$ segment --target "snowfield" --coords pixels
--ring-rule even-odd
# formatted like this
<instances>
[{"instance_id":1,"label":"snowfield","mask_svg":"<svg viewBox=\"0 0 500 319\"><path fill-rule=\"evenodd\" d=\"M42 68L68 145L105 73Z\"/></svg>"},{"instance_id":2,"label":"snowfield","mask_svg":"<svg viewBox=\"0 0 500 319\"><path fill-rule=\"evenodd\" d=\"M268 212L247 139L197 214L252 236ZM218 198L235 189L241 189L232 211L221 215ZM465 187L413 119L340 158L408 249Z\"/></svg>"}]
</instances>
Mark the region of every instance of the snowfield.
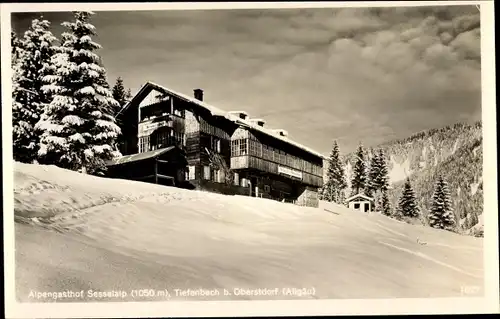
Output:
<instances>
[{"instance_id":1,"label":"snowfield","mask_svg":"<svg viewBox=\"0 0 500 319\"><path fill-rule=\"evenodd\" d=\"M190 300L326 298L415 298L460 296L464 287L474 287L473 292L482 295L483 283L483 240L396 221L376 213L366 214L329 203L321 203L320 208L307 208L268 200L237 196L228 196L143 183L94 177L49 166L32 165L15 163L15 167L16 287L18 300L28 302L100 300L166 300L165 295L139 298L129 295L135 289L169 290L171 300ZM84 294L83 298L32 298L34 292L61 292L68 291L126 291L128 296L122 299L97 297ZM200 289L228 289L233 296L177 296L174 289ZM238 289L279 288L279 295L234 295ZM283 295L281 288L306 288L305 294Z\"/></svg>"}]
</instances>

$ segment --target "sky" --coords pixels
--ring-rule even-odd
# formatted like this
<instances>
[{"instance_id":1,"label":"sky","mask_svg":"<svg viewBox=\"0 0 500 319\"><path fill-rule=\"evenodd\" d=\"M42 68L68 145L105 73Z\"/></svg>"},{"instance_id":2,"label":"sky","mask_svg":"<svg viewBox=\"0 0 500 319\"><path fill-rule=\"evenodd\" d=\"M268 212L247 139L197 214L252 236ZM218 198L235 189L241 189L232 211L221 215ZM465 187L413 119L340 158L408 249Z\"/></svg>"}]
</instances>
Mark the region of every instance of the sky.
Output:
<instances>
[{"instance_id":1,"label":"sky","mask_svg":"<svg viewBox=\"0 0 500 319\"><path fill-rule=\"evenodd\" d=\"M428 7L216 10L134 11L96 12L91 21L98 32L94 40L102 45L100 52L111 85L119 75L134 94L147 80L190 95L196 87L203 89L206 102L224 110L246 110L251 118L264 118L267 127L287 129L290 138L326 155L330 153L333 141L338 141L341 153L351 152L361 143L370 148L387 141L407 137L420 131L461 122L481 120L480 27L479 9L474 6L436 6ZM15 13L12 17L12 27L21 34L39 14L29 13ZM70 13L42 13L52 24L54 35L59 36L63 30L59 23L73 18Z\"/></svg>"}]
</instances>

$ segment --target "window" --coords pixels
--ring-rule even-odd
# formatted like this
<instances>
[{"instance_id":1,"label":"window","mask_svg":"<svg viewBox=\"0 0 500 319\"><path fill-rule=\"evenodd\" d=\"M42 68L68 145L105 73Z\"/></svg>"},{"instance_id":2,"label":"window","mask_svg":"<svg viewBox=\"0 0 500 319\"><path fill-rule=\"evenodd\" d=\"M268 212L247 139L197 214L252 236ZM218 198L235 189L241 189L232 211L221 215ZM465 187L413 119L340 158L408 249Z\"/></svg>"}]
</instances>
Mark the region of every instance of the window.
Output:
<instances>
[{"instance_id":1,"label":"window","mask_svg":"<svg viewBox=\"0 0 500 319\"><path fill-rule=\"evenodd\" d=\"M243 178L242 177L240 183L241 181L241 186L243 187L247 187L247 179Z\"/></svg>"},{"instance_id":2,"label":"window","mask_svg":"<svg viewBox=\"0 0 500 319\"><path fill-rule=\"evenodd\" d=\"M287 154L284 152L280 152L280 162L281 164L286 165L287 163Z\"/></svg>"},{"instance_id":3,"label":"window","mask_svg":"<svg viewBox=\"0 0 500 319\"><path fill-rule=\"evenodd\" d=\"M270 191L270 186L268 185L264 185L264 191L265 193L269 193Z\"/></svg>"},{"instance_id":4,"label":"window","mask_svg":"<svg viewBox=\"0 0 500 319\"><path fill-rule=\"evenodd\" d=\"M240 140L232 140L231 143L231 157L234 157L239 156L239 146Z\"/></svg>"},{"instance_id":5,"label":"window","mask_svg":"<svg viewBox=\"0 0 500 319\"><path fill-rule=\"evenodd\" d=\"M173 138L171 143L169 144L172 145L184 145L184 133L180 132L176 132L172 131L173 133Z\"/></svg>"},{"instance_id":6,"label":"window","mask_svg":"<svg viewBox=\"0 0 500 319\"><path fill-rule=\"evenodd\" d=\"M185 117L185 113L184 110L176 109L174 109L174 115L178 116L179 117L183 118Z\"/></svg>"},{"instance_id":7,"label":"window","mask_svg":"<svg viewBox=\"0 0 500 319\"><path fill-rule=\"evenodd\" d=\"M212 136L211 139L211 149L216 152L219 153L221 152L221 140L218 138Z\"/></svg>"},{"instance_id":8,"label":"window","mask_svg":"<svg viewBox=\"0 0 500 319\"><path fill-rule=\"evenodd\" d=\"M288 155L287 157L285 154L286 158L285 156L286 160L286 165L290 167L293 167L293 160L292 156Z\"/></svg>"},{"instance_id":9,"label":"window","mask_svg":"<svg viewBox=\"0 0 500 319\"><path fill-rule=\"evenodd\" d=\"M213 169L212 177L212 181L216 183L222 183L223 181L223 172L221 170Z\"/></svg>"},{"instance_id":10,"label":"window","mask_svg":"<svg viewBox=\"0 0 500 319\"><path fill-rule=\"evenodd\" d=\"M239 155L243 156L248 154L248 140L246 139L244 139L240 141L239 148Z\"/></svg>"},{"instance_id":11,"label":"window","mask_svg":"<svg viewBox=\"0 0 500 319\"><path fill-rule=\"evenodd\" d=\"M210 175L211 171L209 166L204 166L204 179L206 180L210 180L211 174Z\"/></svg>"},{"instance_id":12,"label":"window","mask_svg":"<svg viewBox=\"0 0 500 319\"><path fill-rule=\"evenodd\" d=\"M168 133L166 132L159 132L156 137L156 144L158 147L159 148L166 147L168 143Z\"/></svg>"},{"instance_id":13,"label":"window","mask_svg":"<svg viewBox=\"0 0 500 319\"><path fill-rule=\"evenodd\" d=\"M239 174L235 172L234 175L234 185L238 186L239 184Z\"/></svg>"},{"instance_id":14,"label":"window","mask_svg":"<svg viewBox=\"0 0 500 319\"><path fill-rule=\"evenodd\" d=\"M262 148L262 158L266 160L269 160L269 150L267 146L268 145L263 145Z\"/></svg>"},{"instance_id":15,"label":"window","mask_svg":"<svg viewBox=\"0 0 500 319\"><path fill-rule=\"evenodd\" d=\"M360 204L359 203L355 203L354 205L354 209L359 209L360 208Z\"/></svg>"},{"instance_id":16,"label":"window","mask_svg":"<svg viewBox=\"0 0 500 319\"><path fill-rule=\"evenodd\" d=\"M188 169L188 178L186 179L190 180L194 180L195 178L195 166L189 166Z\"/></svg>"},{"instance_id":17,"label":"window","mask_svg":"<svg viewBox=\"0 0 500 319\"><path fill-rule=\"evenodd\" d=\"M150 150L150 138L149 136L139 137L139 153L146 152Z\"/></svg>"},{"instance_id":18,"label":"window","mask_svg":"<svg viewBox=\"0 0 500 319\"><path fill-rule=\"evenodd\" d=\"M234 157L239 156L248 155L248 139L241 139L239 140L235 140L231 141L231 156Z\"/></svg>"},{"instance_id":19,"label":"window","mask_svg":"<svg viewBox=\"0 0 500 319\"><path fill-rule=\"evenodd\" d=\"M250 153L248 154L260 157L262 157L262 144L257 141L250 139L249 142Z\"/></svg>"}]
</instances>

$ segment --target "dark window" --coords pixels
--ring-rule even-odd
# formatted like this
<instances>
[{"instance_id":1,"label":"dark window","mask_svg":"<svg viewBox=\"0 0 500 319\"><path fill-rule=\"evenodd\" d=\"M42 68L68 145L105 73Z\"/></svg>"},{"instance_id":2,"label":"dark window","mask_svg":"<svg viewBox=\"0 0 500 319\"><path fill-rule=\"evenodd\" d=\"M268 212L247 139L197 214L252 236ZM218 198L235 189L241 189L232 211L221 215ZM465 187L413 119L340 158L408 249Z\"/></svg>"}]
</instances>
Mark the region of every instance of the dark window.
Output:
<instances>
[{"instance_id":1,"label":"dark window","mask_svg":"<svg viewBox=\"0 0 500 319\"><path fill-rule=\"evenodd\" d=\"M220 153L221 149L221 140L219 138L212 136L211 139L211 149L216 152L219 153Z\"/></svg>"},{"instance_id":2,"label":"dark window","mask_svg":"<svg viewBox=\"0 0 500 319\"><path fill-rule=\"evenodd\" d=\"M355 203L354 205L354 209L359 209L360 208L360 204L359 203Z\"/></svg>"}]
</instances>

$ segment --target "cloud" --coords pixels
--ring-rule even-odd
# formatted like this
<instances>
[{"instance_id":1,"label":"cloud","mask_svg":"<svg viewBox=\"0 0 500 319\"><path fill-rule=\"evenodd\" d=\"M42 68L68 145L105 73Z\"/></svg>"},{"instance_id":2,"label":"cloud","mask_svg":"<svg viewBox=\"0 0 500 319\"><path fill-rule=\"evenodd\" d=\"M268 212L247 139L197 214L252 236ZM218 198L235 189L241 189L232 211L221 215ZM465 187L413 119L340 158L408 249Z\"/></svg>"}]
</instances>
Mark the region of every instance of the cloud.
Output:
<instances>
[{"instance_id":1,"label":"cloud","mask_svg":"<svg viewBox=\"0 0 500 319\"><path fill-rule=\"evenodd\" d=\"M350 151L362 140L367 147L394 138L402 138L421 130L479 118L481 85L480 70L480 24L479 13L475 6L437 6L431 7L353 8L258 10L233 10L122 12L97 12L93 19L98 31L98 42L104 45L101 53L111 79L119 75L124 77L126 84L136 89L149 79L189 94L195 86L205 88L206 101L228 110L245 109L253 116L266 118L266 126L286 128L292 138L324 153L329 153L332 140L338 139L342 151ZM21 26L26 17L19 16L14 22ZM52 14L53 21L61 21L62 17Z\"/></svg>"},{"instance_id":2,"label":"cloud","mask_svg":"<svg viewBox=\"0 0 500 319\"><path fill-rule=\"evenodd\" d=\"M463 59L468 59L479 60L481 55L480 48L480 34L478 28L473 30L469 31L459 34L451 43L450 41L450 46L454 49L460 54Z\"/></svg>"}]
</instances>

